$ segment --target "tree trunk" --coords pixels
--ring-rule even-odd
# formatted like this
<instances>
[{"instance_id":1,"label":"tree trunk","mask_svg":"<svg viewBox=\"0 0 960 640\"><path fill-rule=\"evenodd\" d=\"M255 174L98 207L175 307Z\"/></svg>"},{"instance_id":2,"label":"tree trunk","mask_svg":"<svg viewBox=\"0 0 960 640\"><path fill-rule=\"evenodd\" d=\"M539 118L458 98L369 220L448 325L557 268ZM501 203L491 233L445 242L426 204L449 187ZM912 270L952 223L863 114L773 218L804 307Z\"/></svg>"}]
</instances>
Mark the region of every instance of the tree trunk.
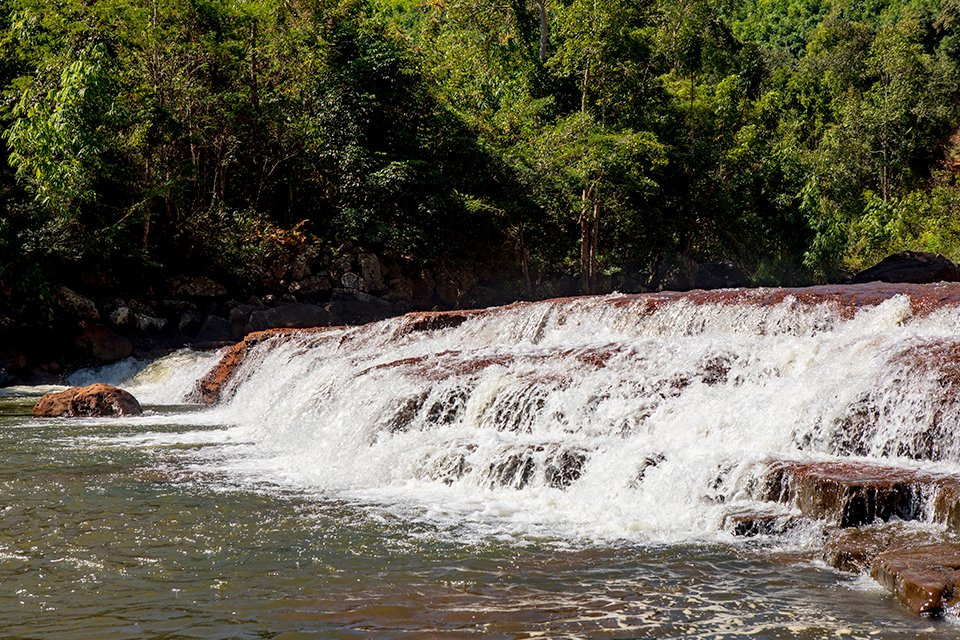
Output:
<instances>
[{"instance_id":1,"label":"tree trunk","mask_svg":"<svg viewBox=\"0 0 960 640\"><path fill-rule=\"evenodd\" d=\"M529 254L525 242L524 232L522 224L518 227L518 234L522 271L524 279L525 292L528 294L532 294L532 286L529 268Z\"/></svg>"},{"instance_id":2,"label":"tree trunk","mask_svg":"<svg viewBox=\"0 0 960 640\"><path fill-rule=\"evenodd\" d=\"M545 62L547 58L547 50L549 38L549 24L546 9L546 0L537 0L537 4L539 16L540 31L539 50L539 58L541 62Z\"/></svg>"},{"instance_id":3,"label":"tree trunk","mask_svg":"<svg viewBox=\"0 0 960 640\"><path fill-rule=\"evenodd\" d=\"M597 255L599 240L599 234L601 213L601 209L599 201L594 201L590 248L590 262L589 266L590 282L590 292L595 293L597 286Z\"/></svg>"},{"instance_id":4,"label":"tree trunk","mask_svg":"<svg viewBox=\"0 0 960 640\"><path fill-rule=\"evenodd\" d=\"M581 293L586 294L591 293L592 286L591 267L591 242L592 240L590 212L590 202L593 186L591 185L583 189L581 197L581 207L579 220L580 224L580 261Z\"/></svg>"},{"instance_id":5,"label":"tree trunk","mask_svg":"<svg viewBox=\"0 0 960 640\"><path fill-rule=\"evenodd\" d=\"M588 57L584 71L581 101L581 113L587 113L588 90L591 76L591 65Z\"/></svg>"}]
</instances>

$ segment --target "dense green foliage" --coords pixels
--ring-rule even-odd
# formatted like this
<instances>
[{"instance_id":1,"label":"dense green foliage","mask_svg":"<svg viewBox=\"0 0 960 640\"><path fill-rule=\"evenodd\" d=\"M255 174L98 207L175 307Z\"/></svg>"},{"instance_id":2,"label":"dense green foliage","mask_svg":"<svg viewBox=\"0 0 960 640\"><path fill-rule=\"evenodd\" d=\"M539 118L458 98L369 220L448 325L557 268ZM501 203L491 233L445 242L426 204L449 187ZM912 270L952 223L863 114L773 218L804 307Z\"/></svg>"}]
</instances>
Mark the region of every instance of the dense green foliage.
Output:
<instances>
[{"instance_id":1,"label":"dense green foliage","mask_svg":"<svg viewBox=\"0 0 960 640\"><path fill-rule=\"evenodd\" d=\"M956 0L514 0L504 3L455 0L9 0L0 5L0 76L5 160L0 168L0 282L10 295L76 272L147 275L193 270L247 283L293 244L305 250L349 241L412 263L440 259L510 261L517 272L578 275L583 290L644 284L663 256L735 261L759 283L821 281L903 248L929 249L960 258L960 3Z\"/></svg>"}]
</instances>

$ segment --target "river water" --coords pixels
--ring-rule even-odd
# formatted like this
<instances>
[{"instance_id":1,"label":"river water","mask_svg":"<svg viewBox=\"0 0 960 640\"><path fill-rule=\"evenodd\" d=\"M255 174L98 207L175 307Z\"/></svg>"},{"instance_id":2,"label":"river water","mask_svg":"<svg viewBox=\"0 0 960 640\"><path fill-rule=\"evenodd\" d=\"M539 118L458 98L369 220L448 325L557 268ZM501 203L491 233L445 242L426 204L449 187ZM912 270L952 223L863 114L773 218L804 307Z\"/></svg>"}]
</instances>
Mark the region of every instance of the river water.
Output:
<instances>
[{"instance_id":1,"label":"river water","mask_svg":"<svg viewBox=\"0 0 960 640\"><path fill-rule=\"evenodd\" d=\"M613 313L600 301L529 305L436 331L409 333L400 320L299 338L252 350L222 404L208 410L186 403L194 382L217 360L214 354L179 353L152 364L131 362L73 377L72 384L100 380L123 384L146 404L146 416L125 419L37 420L27 415L40 389L8 389L0 399L0 638L538 638L960 638L960 624L952 611L940 619L915 617L869 579L833 571L817 559L818 530L801 528L790 535L737 539L721 527L723 508L751 503L751 468L767 456L821 460L847 456L951 471L958 459L951 444L916 451L918 429L935 429L944 417L921 423L937 385L927 386L921 371L910 371L911 394L888 375L904 344L943 344L957 325L953 312L915 318L908 303L898 298L844 319L828 308L694 308L677 305L646 315L627 307ZM867 405L881 418L856 428L855 442L836 433Z\"/></svg>"}]
</instances>

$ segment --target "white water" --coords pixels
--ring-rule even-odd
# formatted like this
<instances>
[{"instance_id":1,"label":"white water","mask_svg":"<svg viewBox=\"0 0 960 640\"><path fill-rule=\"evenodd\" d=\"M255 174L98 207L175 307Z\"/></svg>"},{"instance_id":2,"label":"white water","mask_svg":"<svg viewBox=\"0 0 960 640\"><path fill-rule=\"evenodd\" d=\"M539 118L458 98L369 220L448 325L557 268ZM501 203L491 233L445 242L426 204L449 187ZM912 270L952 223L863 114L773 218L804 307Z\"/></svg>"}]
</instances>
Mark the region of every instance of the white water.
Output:
<instances>
[{"instance_id":1,"label":"white water","mask_svg":"<svg viewBox=\"0 0 960 640\"><path fill-rule=\"evenodd\" d=\"M909 301L901 296L844 320L830 304L810 308L787 301L771 308L748 305L696 305L680 300L647 314L643 302L613 305L614 298L590 298L519 305L472 317L457 328L407 333L402 319L257 345L245 360L220 406L179 419L230 428L183 435L147 434L140 441L155 444L166 438L222 444L205 453L209 468L247 479L404 509L423 518L476 531L605 539L636 538L671 542L720 536L720 522L731 505L751 504L751 482L762 462L774 458L813 459L854 455L911 466L960 471L960 441L955 433L960 410L936 362L903 363L904 355L928 345L956 344L960 310L946 309L924 318L913 318ZM199 359L165 383L140 384L154 398L183 397L185 373L197 378L213 361Z\"/></svg>"},{"instance_id":2,"label":"white water","mask_svg":"<svg viewBox=\"0 0 960 640\"><path fill-rule=\"evenodd\" d=\"M153 361L130 358L99 368L80 370L71 375L67 381L70 386L82 386L99 382L120 386L132 393L142 404L165 405L185 403L193 391L196 381L206 373L219 359L219 354L215 352L201 352L185 349L173 353Z\"/></svg>"}]
</instances>

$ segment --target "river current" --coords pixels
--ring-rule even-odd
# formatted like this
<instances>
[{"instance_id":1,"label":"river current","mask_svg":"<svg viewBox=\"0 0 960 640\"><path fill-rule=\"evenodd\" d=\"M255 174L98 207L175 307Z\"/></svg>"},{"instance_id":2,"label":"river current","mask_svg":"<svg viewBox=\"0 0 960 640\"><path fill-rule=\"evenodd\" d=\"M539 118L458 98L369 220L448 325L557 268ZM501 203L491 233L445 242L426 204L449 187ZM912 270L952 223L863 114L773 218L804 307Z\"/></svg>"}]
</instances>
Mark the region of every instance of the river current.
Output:
<instances>
[{"instance_id":1,"label":"river current","mask_svg":"<svg viewBox=\"0 0 960 640\"><path fill-rule=\"evenodd\" d=\"M220 404L208 409L189 402L195 382L217 361L217 355L183 352L149 363L131 361L73 376L71 385L104 380L130 389L148 409L142 418L35 420L28 415L39 388L4 389L0 398L0 637L7 638L799 638L960 638L956 615L917 618L868 578L837 572L818 560L815 530L802 528L784 536L733 537L721 524L724 508L751 504L751 469L770 456L793 459L882 459L885 463L953 470L959 462L953 441L917 438L947 420L929 417L936 385L926 386L924 373L902 364L902 349L950 341L959 316L953 309L916 318L907 299L895 298L846 318L827 307L798 308L791 300L770 307L669 305L649 313L602 299L520 306L434 330L411 332L402 320L305 336L252 349ZM878 417L852 429L849 418L866 412Z\"/></svg>"}]
</instances>

